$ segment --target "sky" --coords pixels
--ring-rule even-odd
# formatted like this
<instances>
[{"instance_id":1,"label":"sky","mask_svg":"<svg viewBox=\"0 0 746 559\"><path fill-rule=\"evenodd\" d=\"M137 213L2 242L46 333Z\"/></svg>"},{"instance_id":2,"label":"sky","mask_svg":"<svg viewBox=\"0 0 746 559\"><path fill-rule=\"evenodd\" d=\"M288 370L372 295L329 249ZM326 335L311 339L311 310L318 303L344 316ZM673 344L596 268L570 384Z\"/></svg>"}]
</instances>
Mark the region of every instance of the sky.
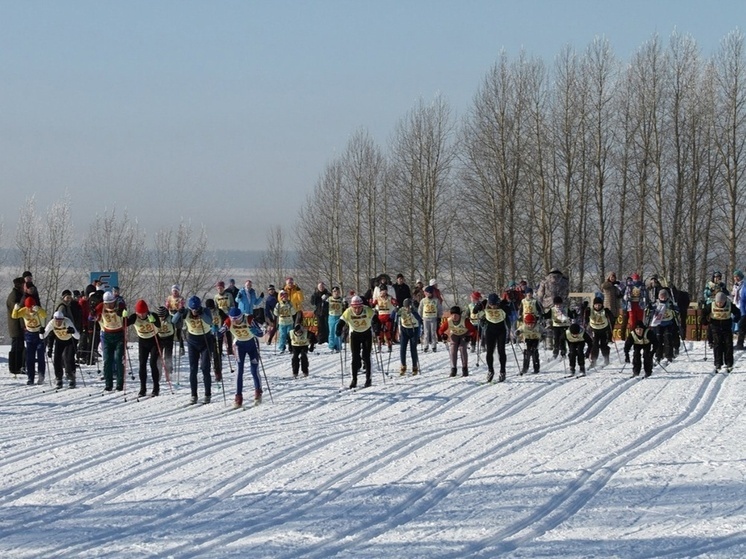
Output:
<instances>
[{"instance_id":1,"label":"sky","mask_svg":"<svg viewBox=\"0 0 746 559\"><path fill-rule=\"evenodd\" d=\"M0 0L0 185L5 246L13 245L19 209L34 195L39 213L68 193L73 201L73 220L79 233L86 232L95 215L114 210L135 217L150 239L157 229L175 227L183 219L206 229L214 248L257 250L265 246L269 228L279 225L290 231L305 200L328 163L343 152L352 133L365 128L384 151L398 122L419 102L442 95L457 117L466 113L481 82L503 49L513 59L522 49L550 63L567 44L581 51L597 36L607 37L619 59L626 60L656 33L666 40L674 29L694 37L706 57L715 53L721 40L746 18L746 5L740 0L712 2L685 0L566 1L434 0L202 1Z\"/></svg>"},{"instance_id":2,"label":"sky","mask_svg":"<svg viewBox=\"0 0 746 559\"><path fill-rule=\"evenodd\" d=\"M737 352L734 372L715 374L706 342L687 342L686 351L670 364L655 367L650 378L633 377L612 346L610 364L579 379L566 378L566 363L548 361L552 351L541 350L541 372L521 376L509 346L506 382L487 385L484 355L469 354L470 376L450 378L447 351L419 353L422 374L399 376L398 352L374 366L373 387L351 391L340 388L350 382L350 354L328 354L324 344L309 355L309 376L292 379L288 354L280 355L262 343L262 404L252 407L253 384L247 372L243 395L246 409L231 411L236 375L224 365L226 399L220 386L213 385L211 404L190 406L186 359L177 361L158 397L138 399L139 382L126 375L126 391L105 394L94 365L77 371L77 388L54 391L48 380L34 387L8 373L7 346L0 346L0 556L6 559L70 558L435 559L494 558L739 559L746 557L746 434L744 352ZM199 375L199 402L206 394ZM128 350L137 367L137 348Z\"/></svg>"}]
</instances>

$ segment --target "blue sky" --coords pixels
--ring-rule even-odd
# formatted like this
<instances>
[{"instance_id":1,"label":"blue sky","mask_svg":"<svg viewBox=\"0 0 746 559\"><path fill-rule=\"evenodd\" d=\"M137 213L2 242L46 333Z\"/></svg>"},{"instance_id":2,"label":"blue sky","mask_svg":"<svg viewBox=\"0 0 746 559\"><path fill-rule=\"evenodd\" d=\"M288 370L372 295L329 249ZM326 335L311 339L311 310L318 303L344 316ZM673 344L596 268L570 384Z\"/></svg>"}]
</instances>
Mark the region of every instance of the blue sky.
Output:
<instances>
[{"instance_id":1,"label":"blue sky","mask_svg":"<svg viewBox=\"0 0 746 559\"><path fill-rule=\"evenodd\" d=\"M113 208L126 209L152 235L158 228L175 226L182 217L207 226L213 247L261 249L269 226L280 224L289 228L326 164L344 149L351 134L362 126L385 149L398 121L422 99L443 95L458 116L466 111L483 78L503 48L512 59L522 48L550 64L565 44L582 51L596 36L607 36L617 56L625 61L656 32L666 41L673 29L692 35L706 57L714 53L723 37L746 19L746 4L741 0L712 2L680 0L570 1L438 1L172 1L69 1L0 0L0 184L5 245L12 244L18 212L27 198L35 193L40 213L67 190L74 199L73 219L82 233L93 216Z\"/></svg>"}]
</instances>

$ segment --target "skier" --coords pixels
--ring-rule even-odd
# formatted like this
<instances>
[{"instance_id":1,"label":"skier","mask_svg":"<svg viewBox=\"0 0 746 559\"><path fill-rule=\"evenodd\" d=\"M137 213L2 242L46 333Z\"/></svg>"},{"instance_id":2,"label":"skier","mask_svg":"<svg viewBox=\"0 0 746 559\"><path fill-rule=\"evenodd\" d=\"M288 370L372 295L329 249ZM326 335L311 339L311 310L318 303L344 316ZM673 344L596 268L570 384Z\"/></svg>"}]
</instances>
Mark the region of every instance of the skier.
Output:
<instances>
[{"instance_id":1,"label":"skier","mask_svg":"<svg viewBox=\"0 0 746 559\"><path fill-rule=\"evenodd\" d=\"M53 363L53 367L56 380L56 388L60 390L63 386L63 372L67 379L69 388L76 388L75 361L75 341L79 339L80 335L72 322L61 310L56 310L52 319L47 325L44 332L44 338L55 337Z\"/></svg>"},{"instance_id":2,"label":"skier","mask_svg":"<svg viewBox=\"0 0 746 559\"><path fill-rule=\"evenodd\" d=\"M309 331L300 323L295 325L293 329L290 333L290 342L292 353L291 366L294 379L298 377L300 371L302 371L304 377L308 377L309 371L308 351L313 352L315 344L315 335Z\"/></svg>"},{"instance_id":3,"label":"skier","mask_svg":"<svg viewBox=\"0 0 746 559\"><path fill-rule=\"evenodd\" d=\"M178 317L180 320L184 315L185 301L180 292L180 288L178 284L174 284L171 288L171 294L166 298L165 306L170 314L175 331L176 338L179 343L179 355L184 355L185 350L184 343L183 322L179 321L173 321L174 317Z\"/></svg>"},{"instance_id":4,"label":"skier","mask_svg":"<svg viewBox=\"0 0 746 559\"><path fill-rule=\"evenodd\" d=\"M226 290L224 281L218 281L216 285L217 293L214 298L214 304L221 313L218 317L216 312L212 312L217 319L216 326L219 326L228 316L228 311L236 305L235 299L231 293ZM232 350L232 336L229 331L225 331L225 333L218 336L218 343L219 353L218 358L222 353L222 342L225 337L226 354ZM217 367L215 373L217 382L222 378ZM209 308L208 303L211 299L207 299L205 303ZM210 309L214 311L216 309Z\"/></svg>"},{"instance_id":5,"label":"skier","mask_svg":"<svg viewBox=\"0 0 746 559\"><path fill-rule=\"evenodd\" d=\"M462 316L460 306L452 306L450 309L450 317L438 328L438 334L441 340L445 342L449 342L449 353L451 365L451 371L450 376L454 378L457 374L457 365L458 355L460 352L462 369L462 376L466 378L469 374L468 369L468 349L469 340L477 335L476 329L467 318Z\"/></svg>"},{"instance_id":6,"label":"skier","mask_svg":"<svg viewBox=\"0 0 746 559\"><path fill-rule=\"evenodd\" d=\"M24 367L24 333L22 323L22 319L12 317L13 310L16 306L21 304L24 296L23 291L23 285L24 281L22 277L18 277L13 280L13 287L6 300L7 320L8 332L11 339L11 347L8 356L9 370L12 375L21 374Z\"/></svg>"},{"instance_id":7,"label":"skier","mask_svg":"<svg viewBox=\"0 0 746 559\"><path fill-rule=\"evenodd\" d=\"M732 301L739 309L741 313L741 317L738 322L737 329L738 334L737 339L736 350L740 351L744 350L744 340L746 337L746 291L743 290L744 273L740 270L736 270L733 275Z\"/></svg>"},{"instance_id":8,"label":"skier","mask_svg":"<svg viewBox=\"0 0 746 559\"><path fill-rule=\"evenodd\" d=\"M140 389L137 397L145 397L147 392L147 374L148 362L150 366L153 386L151 396L154 397L159 395L160 381L160 374L158 366L159 353L156 338L157 332L160 327L160 320L156 314L150 311L146 302L140 298L135 304L133 314L126 316L126 327L134 326L138 341L138 354Z\"/></svg>"},{"instance_id":9,"label":"skier","mask_svg":"<svg viewBox=\"0 0 746 559\"><path fill-rule=\"evenodd\" d=\"M657 344L655 336L651 330L645 326L644 322L638 321L630 331L626 339L624 348L625 358L625 363L630 363L629 351L634 347L634 354L632 362L633 372L632 377L639 376L641 369L644 369L644 375L647 379L652 373L653 363L653 356L655 352Z\"/></svg>"},{"instance_id":10,"label":"skier","mask_svg":"<svg viewBox=\"0 0 746 559\"><path fill-rule=\"evenodd\" d=\"M338 353L342 348L342 340L336 334L336 326L346 307L346 303L341 296L341 291L339 287L334 286L331 292L331 296L328 300L328 327L329 337L328 348L332 351Z\"/></svg>"},{"instance_id":11,"label":"skier","mask_svg":"<svg viewBox=\"0 0 746 559\"><path fill-rule=\"evenodd\" d=\"M39 386L44 383L45 376L44 343L42 338L44 329L44 320L47 316L46 311L37 305L34 297L26 296L23 306L15 304L12 314L12 319L23 319L25 331L24 336L26 361L27 385L33 385L37 366L39 373L38 382Z\"/></svg>"},{"instance_id":12,"label":"skier","mask_svg":"<svg viewBox=\"0 0 746 559\"><path fill-rule=\"evenodd\" d=\"M170 319L168 311L164 305L157 308L156 313L160 321L160 327L158 328L156 341L160 351L159 370L159 378L162 372L164 377L168 378L167 375L173 372L173 349L175 334L176 331Z\"/></svg>"},{"instance_id":13,"label":"skier","mask_svg":"<svg viewBox=\"0 0 746 559\"><path fill-rule=\"evenodd\" d=\"M570 369L570 376L576 375L576 362L581 376L586 375L585 363L585 359L590 356L593 341L588 333L577 323L572 323L565 332L565 336L568 348L568 354Z\"/></svg>"},{"instance_id":14,"label":"skier","mask_svg":"<svg viewBox=\"0 0 746 559\"><path fill-rule=\"evenodd\" d=\"M550 319L552 332L553 348L553 359L557 359L560 355L563 359L566 355L566 331L570 324L572 316L569 315L567 310L563 303L562 297L556 296L553 300L553 305L543 314L544 318Z\"/></svg>"},{"instance_id":15,"label":"skier","mask_svg":"<svg viewBox=\"0 0 746 559\"><path fill-rule=\"evenodd\" d=\"M371 374L371 359L372 337L379 328L378 316L371 307L364 306L362 298L356 295L351 300L350 307L345 310L336 326L336 336L341 336L345 324L350 328L350 348L352 355L352 361L351 370L352 374L351 389L357 387L357 377L362 365L364 365L366 378L364 387L370 387L372 383Z\"/></svg>"},{"instance_id":16,"label":"skier","mask_svg":"<svg viewBox=\"0 0 746 559\"><path fill-rule=\"evenodd\" d=\"M211 348L213 359L214 376L217 383L222 381L222 340L231 334L225 330L220 330L221 325L228 319L228 313L217 307L213 299L209 298L205 300L205 306L212 319L212 324L211 331L215 339L215 343ZM227 348L227 353L232 352L232 338L231 343Z\"/></svg>"},{"instance_id":17,"label":"skier","mask_svg":"<svg viewBox=\"0 0 746 559\"><path fill-rule=\"evenodd\" d=\"M704 314L704 310L713 303L716 295L720 292L727 293L727 289L725 284L722 280L722 273L718 270L714 270L710 279L703 290L703 296L700 305L701 313ZM707 340L709 347L713 347L714 343L711 327L708 325L706 330Z\"/></svg>"},{"instance_id":18,"label":"skier","mask_svg":"<svg viewBox=\"0 0 746 559\"><path fill-rule=\"evenodd\" d=\"M668 362L674 359L678 338L678 310L675 302L671 296L668 289L661 287L658 291L657 298L654 303L649 306L649 318L648 325L653 329L657 339L657 344L656 359L658 363L663 359L664 355Z\"/></svg>"},{"instance_id":19,"label":"skier","mask_svg":"<svg viewBox=\"0 0 746 559\"><path fill-rule=\"evenodd\" d=\"M267 325L267 345L272 345L272 340L277 332L277 318L275 313L275 309L278 302L276 290L274 284L269 284L267 290L268 295L265 300L264 314Z\"/></svg>"},{"instance_id":20,"label":"skier","mask_svg":"<svg viewBox=\"0 0 746 559\"><path fill-rule=\"evenodd\" d=\"M237 367L236 390L233 407L239 408L243 406L243 381L246 359L248 355L254 389L254 405L261 404L263 392L258 370L260 357L259 352L259 339L262 335L261 329L255 322L252 315L242 313L239 308L234 307L229 310L229 317L222 326L231 330L233 335L233 351L236 358Z\"/></svg>"},{"instance_id":21,"label":"skier","mask_svg":"<svg viewBox=\"0 0 746 559\"><path fill-rule=\"evenodd\" d=\"M584 322L589 328L592 335L592 343L590 357L590 367L594 368L600 352L604 359L604 366L609 364L610 349L608 344L612 339L612 326L614 322L614 318L610 309L604 306L604 299L598 297L594 297L591 307L586 307L584 314Z\"/></svg>"},{"instance_id":22,"label":"skier","mask_svg":"<svg viewBox=\"0 0 746 559\"><path fill-rule=\"evenodd\" d=\"M536 374L540 372L539 343L542 337L541 325L537 318L538 315L531 313L526 313L523 317L522 324L517 332L521 334L526 347L523 352L523 366L520 374L523 375L528 372L529 365L531 360L533 361L533 373Z\"/></svg>"},{"instance_id":23,"label":"skier","mask_svg":"<svg viewBox=\"0 0 746 559\"><path fill-rule=\"evenodd\" d=\"M93 311L93 320L99 324L102 334L104 370L105 391L110 392L114 389L114 379L116 379L116 391L122 391L124 387L124 366L123 362L125 347L125 326L124 321L128 315L127 310L118 306L115 295L110 291L106 291L103 297L103 301L97 305Z\"/></svg>"},{"instance_id":24,"label":"skier","mask_svg":"<svg viewBox=\"0 0 746 559\"><path fill-rule=\"evenodd\" d=\"M494 375L494 352L497 347L500 368L498 382L506 381L506 353L505 348L508 335L510 331L510 320L509 315L513 306L505 299L500 299L496 293L492 293L487 297L486 305L482 311L479 324L486 347L486 361L488 368L487 382L492 382Z\"/></svg>"},{"instance_id":25,"label":"skier","mask_svg":"<svg viewBox=\"0 0 746 559\"><path fill-rule=\"evenodd\" d=\"M740 320L741 314L738 308L732 303L728 301L728 297L724 291L719 291L714 297L714 301L705 306L701 321L708 325L712 336L715 370L719 373L724 363L727 371L731 372L734 364L733 347L733 337L732 333L733 323Z\"/></svg>"},{"instance_id":26,"label":"skier","mask_svg":"<svg viewBox=\"0 0 746 559\"><path fill-rule=\"evenodd\" d=\"M437 350L438 329L442 314L442 308L441 304L434 296L434 290L429 286L424 289L425 297L419 303L418 313L422 317L423 327L422 342L424 346L423 351L427 352L431 343L433 352Z\"/></svg>"},{"instance_id":27,"label":"skier","mask_svg":"<svg viewBox=\"0 0 746 559\"><path fill-rule=\"evenodd\" d=\"M277 318L277 322L279 330L279 338L278 343L280 354L285 353L288 342L289 335L294 323L294 316L297 314L295 306L290 302L288 294L282 289L279 294L279 300L274 310Z\"/></svg>"},{"instance_id":28,"label":"skier","mask_svg":"<svg viewBox=\"0 0 746 559\"><path fill-rule=\"evenodd\" d=\"M633 273L628 280L623 297L623 301L622 305L627 321L627 329L631 330L638 321L644 321L645 311L649 303L647 295L648 293L643 283L640 278L639 274Z\"/></svg>"},{"instance_id":29,"label":"skier","mask_svg":"<svg viewBox=\"0 0 746 559\"><path fill-rule=\"evenodd\" d=\"M470 296L470 302L468 305L468 316L471 323L476 326L481 324L481 320L484 315L484 309L487 303L482 301L482 294L478 291L473 291ZM475 353L476 349L477 343L483 344L481 328L478 328L478 336L470 342L470 347L471 353Z\"/></svg>"},{"instance_id":30,"label":"skier","mask_svg":"<svg viewBox=\"0 0 746 559\"><path fill-rule=\"evenodd\" d=\"M422 320L418 313L413 309L411 298L405 298L397 314L397 322L399 334L400 352L400 358L401 364L400 371L400 375L405 375L407 370L406 357L407 347L409 347L411 356L413 376L419 374L419 363L418 359L417 346L420 336Z\"/></svg>"},{"instance_id":31,"label":"skier","mask_svg":"<svg viewBox=\"0 0 746 559\"><path fill-rule=\"evenodd\" d=\"M190 370L190 381L191 395L190 404L196 404L198 400L198 369L202 370L205 393L204 404L210 403L212 383L210 359L215 345L215 339L212 332L214 328L210 311L202 306L200 298L195 295L190 297L187 302L187 308L182 310L180 314L186 328L186 333ZM171 321L176 324L178 317L174 316Z\"/></svg>"},{"instance_id":32,"label":"skier","mask_svg":"<svg viewBox=\"0 0 746 559\"><path fill-rule=\"evenodd\" d=\"M314 315L317 321L318 343L320 344L329 342L328 322L329 312L329 306L328 299L331 294L323 282L319 282L315 290L310 299L310 303L314 308Z\"/></svg>"},{"instance_id":33,"label":"skier","mask_svg":"<svg viewBox=\"0 0 746 559\"><path fill-rule=\"evenodd\" d=\"M396 301L390 297L387 286L384 284L380 286L378 294L374 299L373 307L377 312L379 321L381 326L378 338L378 344L379 352L384 341L386 342L389 354L392 350L393 332L393 316L396 306Z\"/></svg>"}]
</instances>

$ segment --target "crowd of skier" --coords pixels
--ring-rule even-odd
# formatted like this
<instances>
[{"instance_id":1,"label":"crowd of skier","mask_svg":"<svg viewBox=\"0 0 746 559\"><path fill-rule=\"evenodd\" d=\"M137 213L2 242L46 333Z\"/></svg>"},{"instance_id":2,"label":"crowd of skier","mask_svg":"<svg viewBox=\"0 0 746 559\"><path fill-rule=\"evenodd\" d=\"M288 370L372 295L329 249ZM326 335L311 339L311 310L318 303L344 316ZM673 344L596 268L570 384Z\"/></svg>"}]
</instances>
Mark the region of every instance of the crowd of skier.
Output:
<instances>
[{"instance_id":1,"label":"crowd of skier","mask_svg":"<svg viewBox=\"0 0 746 559\"><path fill-rule=\"evenodd\" d=\"M486 382L505 382L509 345L521 375L541 372L540 345L551 351L552 359L567 359L569 376L584 375L587 369L609 364L612 343L615 347L615 325L619 323L625 363L631 363L633 376L650 376L655 362L664 366L678 357L686 331L689 295L653 275L645 281L635 272L621 282L609 272L590 301L571 300L568 279L555 268L534 289L524 281L511 283L499 293L472 292L468 305L447 307L436 280L418 281L412 289L400 273L393 282L386 273L371 279L367 292L360 294L319 283L309 299L314 320L303 319L304 291L288 276L279 292L271 285L258 295L250 279L239 289L233 280L216 282L214 295L202 301L196 294L185 299L178 285L173 285L163 304L151 309L143 299L136 301L131 312L117 287L106 289L95 280L82 291L63 290L53 310L43 308L30 271L17 278L7 301L10 341L9 368L12 375L24 374L28 385L45 383L46 357L51 358L56 389L76 387L78 364L95 365L101 357L105 392L124 391L128 335L131 326L138 346L139 397L147 396L148 369L152 385L150 396L159 396L163 377L170 382L176 352L189 360L190 405L199 402L199 375L201 371L205 403L211 402L213 381L223 381L223 346L230 370L234 358L237 370L233 407L243 407L244 371L251 373L254 405L261 403L264 390L259 371L262 366L261 339L281 354L289 353L292 376L309 376L309 352L322 343L332 352L351 352L351 389L358 388L358 376L364 375L363 387L372 386L373 355L382 369L382 352L399 345L400 375L408 374L407 353L413 376L420 373L418 352L438 351L440 342L447 346L451 377L469 375L469 353L483 354L488 370ZM707 347L712 348L716 370L732 371L734 350L743 350L746 331L746 292L742 297L743 272L736 270L729 290L719 271L714 271L700 297L698 328L706 327ZM738 333L734 349L734 326Z\"/></svg>"}]
</instances>

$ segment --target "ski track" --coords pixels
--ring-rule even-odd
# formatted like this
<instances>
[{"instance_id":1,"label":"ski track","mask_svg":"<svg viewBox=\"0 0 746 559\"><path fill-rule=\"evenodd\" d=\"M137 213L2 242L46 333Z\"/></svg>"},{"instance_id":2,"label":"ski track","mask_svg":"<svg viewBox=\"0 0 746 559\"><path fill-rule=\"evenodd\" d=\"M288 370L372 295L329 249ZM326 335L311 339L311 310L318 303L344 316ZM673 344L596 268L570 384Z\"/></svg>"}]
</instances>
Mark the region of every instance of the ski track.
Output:
<instances>
[{"instance_id":1,"label":"ski track","mask_svg":"<svg viewBox=\"0 0 746 559\"><path fill-rule=\"evenodd\" d=\"M147 543L158 543L158 552L178 558L237 554L244 538L263 539L282 527L313 534L316 511L328 507L341 515L338 527L314 539L289 545L281 543L254 556L324 558L338 556L378 557L371 542L427 514L446 501L485 466L503 458L521 455L551 436L595 418L629 391L647 390L649 400L670 384L619 376L620 363L589 371L583 379L562 379L564 363L542 361L545 371L518 377L508 353L508 382L483 386L478 379L487 369L472 366L470 378L447 378L446 352L422 355L423 375L400 377L396 371L384 380L380 370L374 372L374 387L354 392L338 392L339 364L337 355L315 370L313 358L310 378L288 379L289 356L262 355L277 405L274 410L265 387L265 403L254 409L223 414L222 394L214 390L211 406L172 407L188 396L188 387L170 392L164 383L161 396L137 402L131 395L125 403L122 393L100 396L97 379L88 381L88 388L42 393L38 387L9 387L1 412L7 425L0 439L0 472L5 478L0 507L23 512L0 522L0 540L14 541L0 546L15 557L47 556L112 557L151 555ZM518 517L483 536L433 552L423 544L429 558L492 557L530 549L537 539L561 526L601 492L620 469L701 420L713 408L727 375L666 373L658 366L653 376L700 383L681 413L602 455L577 472L565 486ZM341 497L355 492L365 480L390 464L417 462L418 452L434 445L448 449L459 433L483 430L539 409L547 416L543 422L515 423L510 432L500 432L486 445L437 468L426 482L395 481L408 488L404 497L377 511L374 507L361 518L334 507ZM178 492L178 469L192 470L195 464L220 482L205 483L184 497L159 500L152 512L109 530L87 531L84 539L64 531L72 518L83 518L126 504L128 495L156 479L175 477L161 492ZM251 492L232 507L234 494L285 468L294 469L311 455L332 460L338 445L345 449L338 471L319 479L312 492L272 486L267 491ZM62 505L29 506L23 502L57 483L97 469L108 473L94 494L84 489ZM723 551L746 544L746 530L656 552L644 556L689 557ZM132 420L145 432L169 421L178 421L184 442L159 453L159 446L173 441L169 432L107 444L102 439L113 437ZM230 451L253 442L252 468L236 468ZM21 531L40 529L61 534L35 547L17 535ZM64 448L89 448L71 461L50 466L50 458L38 458L53 446L64 456L76 456ZM370 454L354 447L359 433L348 425L368 421L365 443L371 450ZM48 420L69 424L56 430L48 424L28 422L27 413L43 412ZM366 501L387 498L387 485L366 492ZM248 515L239 523L230 520L240 510L266 510L268 514ZM33 471L41 466L43 473L14 480L12 473ZM233 379L226 373L226 397ZM324 431L314 432L315 423L323 423ZM14 435L23 427L24 439ZM398 353L391 357L397 370Z\"/></svg>"}]
</instances>

